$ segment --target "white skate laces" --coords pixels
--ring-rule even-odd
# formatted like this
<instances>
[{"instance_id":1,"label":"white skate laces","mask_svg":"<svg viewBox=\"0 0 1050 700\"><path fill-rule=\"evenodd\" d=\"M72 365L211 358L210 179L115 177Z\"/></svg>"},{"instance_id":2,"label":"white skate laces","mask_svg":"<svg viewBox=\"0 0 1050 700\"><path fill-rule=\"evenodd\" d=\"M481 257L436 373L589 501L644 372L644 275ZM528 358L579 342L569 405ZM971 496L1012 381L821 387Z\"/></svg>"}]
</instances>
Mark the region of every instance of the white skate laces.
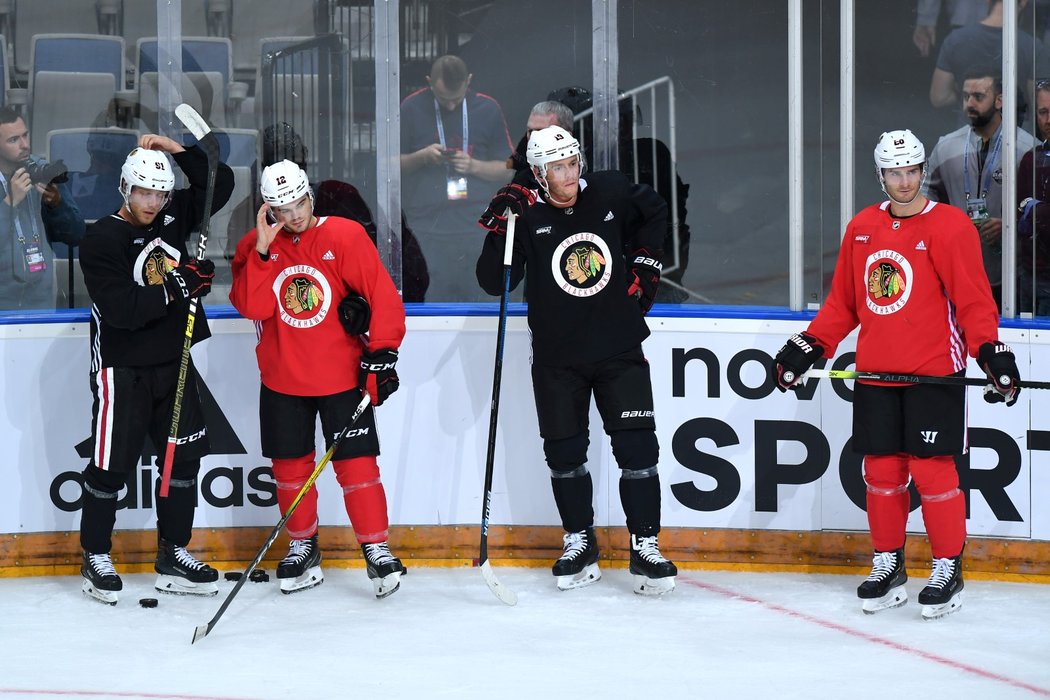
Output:
<instances>
[{"instance_id":1,"label":"white skate laces","mask_svg":"<svg viewBox=\"0 0 1050 700\"><path fill-rule=\"evenodd\" d=\"M298 563L304 560L309 556L311 548L311 539L294 540L294 539L290 541L289 553L284 559L282 563Z\"/></svg>"},{"instance_id":2,"label":"white skate laces","mask_svg":"<svg viewBox=\"0 0 1050 700\"><path fill-rule=\"evenodd\" d=\"M581 532L565 533L563 536L563 547L564 551L561 559L568 560L574 560L583 553L588 547L586 530Z\"/></svg>"},{"instance_id":3,"label":"white skate laces","mask_svg":"<svg viewBox=\"0 0 1050 700\"><path fill-rule=\"evenodd\" d=\"M173 551L176 561L181 565L187 569L196 570L200 570L205 567L204 563L198 560L184 547L175 545Z\"/></svg>"},{"instance_id":4,"label":"white skate laces","mask_svg":"<svg viewBox=\"0 0 1050 700\"><path fill-rule=\"evenodd\" d=\"M658 536L640 537L632 535L632 547L640 557L649 562L655 564L664 563L668 561L661 553L658 547Z\"/></svg>"},{"instance_id":5,"label":"white skate laces","mask_svg":"<svg viewBox=\"0 0 1050 700\"><path fill-rule=\"evenodd\" d=\"M396 559L391 553L387 542L382 542L378 543L366 543L364 546L366 554L370 562L377 566L393 563Z\"/></svg>"},{"instance_id":6,"label":"white skate laces","mask_svg":"<svg viewBox=\"0 0 1050 700\"><path fill-rule=\"evenodd\" d=\"M933 568L927 585L933 587L945 589L954 574L955 564L954 559L950 558L933 559Z\"/></svg>"},{"instance_id":7,"label":"white skate laces","mask_svg":"<svg viewBox=\"0 0 1050 700\"><path fill-rule=\"evenodd\" d=\"M876 552L873 558L873 568L871 574L867 577L867 581L877 582L881 581L891 575L896 567L896 552Z\"/></svg>"},{"instance_id":8,"label":"white skate laces","mask_svg":"<svg viewBox=\"0 0 1050 700\"><path fill-rule=\"evenodd\" d=\"M109 553L103 554L88 554L88 560L93 570L101 577L110 576L116 576L117 573Z\"/></svg>"}]
</instances>

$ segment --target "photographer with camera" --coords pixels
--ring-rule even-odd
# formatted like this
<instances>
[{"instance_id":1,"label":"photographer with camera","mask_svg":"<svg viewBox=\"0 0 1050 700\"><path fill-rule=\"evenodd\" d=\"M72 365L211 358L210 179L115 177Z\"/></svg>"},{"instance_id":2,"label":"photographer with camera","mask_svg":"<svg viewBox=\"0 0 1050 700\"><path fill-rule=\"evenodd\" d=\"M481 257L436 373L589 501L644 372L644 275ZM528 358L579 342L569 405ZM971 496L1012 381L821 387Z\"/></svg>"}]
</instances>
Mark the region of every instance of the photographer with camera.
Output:
<instances>
[{"instance_id":1,"label":"photographer with camera","mask_svg":"<svg viewBox=\"0 0 1050 700\"><path fill-rule=\"evenodd\" d=\"M60 162L49 163L30 153L29 133L26 123L16 111L4 106L0 111L0 182L3 198L0 208L0 310L50 309L56 306L53 242L62 242L72 246L79 243L85 232L85 224L66 182L66 169Z\"/></svg>"}]
</instances>

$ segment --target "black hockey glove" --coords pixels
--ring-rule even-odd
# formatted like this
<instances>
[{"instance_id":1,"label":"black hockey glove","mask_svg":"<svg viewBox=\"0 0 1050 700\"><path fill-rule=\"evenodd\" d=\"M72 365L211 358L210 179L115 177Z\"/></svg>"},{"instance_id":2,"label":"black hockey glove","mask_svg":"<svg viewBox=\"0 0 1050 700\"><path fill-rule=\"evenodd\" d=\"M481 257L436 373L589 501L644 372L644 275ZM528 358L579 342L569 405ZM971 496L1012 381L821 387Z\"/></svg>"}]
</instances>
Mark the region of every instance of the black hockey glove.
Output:
<instances>
[{"instance_id":1,"label":"black hockey glove","mask_svg":"<svg viewBox=\"0 0 1050 700\"><path fill-rule=\"evenodd\" d=\"M628 277L631 281L628 290L628 295L637 299L644 315L647 314L654 302L658 290L662 268L661 262L650 254L648 250L643 248L635 251L629 267Z\"/></svg>"},{"instance_id":2,"label":"black hockey glove","mask_svg":"<svg viewBox=\"0 0 1050 700\"><path fill-rule=\"evenodd\" d=\"M164 278L164 283L170 297L175 300L184 300L206 296L210 292L214 275L214 264L208 259L191 259L182 265L171 270Z\"/></svg>"},{"instance_id":3,"label":"black hockey glove","mask_svg":"<svg viewBox=\"0 0 1050 700\"><path fill-rule=\"evenodd\" d=\"M801 380L806 371L810 369L817 360L824 356L825 351L808 332L793 334L777 354L774 360L774 371L778 389L783 392L795 387Z\"/></svg>"},{"instance_id":4,"label":"black hockey glove","mask_svg":"<svg viewBox=\"0 0 1050 700\"><path fill-rule=\"evenodd\" d=\"M984 390L984 399L990 403L1005 402L1008 407L1016 403L1020 390L1020 383L1019 371L1011 348L1002 342L993 343L989 342L980 346L977 358L978 365L985 371L991 382Z\"/></svg>"},{"instance_id":5,"label":"black hockey glove","mask_svg":"<svg viewBox=\"0 0 1050 700\"><path fill-rule=\"evenodd\" d=\"M340 303L337 308L338 317L347 333L353 337L367 333L369 329L371 311L368 301L361 296L352 291Z\"/></svg>"},{"instance_id":6,"label":"black hockey glove","mask_svg":"<svg viewBox=\"0 0 1050 700\"><path fill-rule=\"evenodd\" d=\"M515 215L520 216L524 213L525 209L535 203L537 196L534 191L517 184L509 184L501 187L491 201L488 207L478 220L479 225L489 231L495 232L501 235L505 235L507 230L506 210L509 208Z\"/></svg>"},{"instance_id":7,"label":"black hockey glove","mask_svg":"<svg viewBox=\"0 0 1050 700\"><path fill-rule=\"evenodd\" d=\"M399 380L395 368L398 357L397 351L389 349L380 349L372 351L365 351L361 357L359 376L359 387L370 394L374 406L382 405L387 398L399 388Z\"/></svg>"}]
</instances>

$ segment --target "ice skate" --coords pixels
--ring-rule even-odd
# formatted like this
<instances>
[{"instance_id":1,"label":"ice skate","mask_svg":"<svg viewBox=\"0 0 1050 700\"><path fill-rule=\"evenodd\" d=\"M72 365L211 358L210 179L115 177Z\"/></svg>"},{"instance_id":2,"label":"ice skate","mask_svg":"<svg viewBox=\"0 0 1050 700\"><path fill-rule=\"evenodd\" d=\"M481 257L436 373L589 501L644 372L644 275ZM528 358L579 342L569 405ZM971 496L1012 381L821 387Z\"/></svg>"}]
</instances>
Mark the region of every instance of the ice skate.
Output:
<instances>
[{"instance_id":1,"label":"ice skate","mask_svg":"<svg viewBox=\"0 0 1050 700\"><path fill-rule=\"evenodd\" d=\"M674 590L677 567L662 555L659 549L657 536L641 537L632 534L629 570L634 579L634 592L643 595L660 595L668 593Z\"/></svg>"},{"instance_id":2,"label":"ice skate","mask_svg":"<svg viewBox=\"0 0 1050 700\"><path fill-rule=\"evenodd\" d=\"M212 596L218 593L217 581L219 576L217 570L198 560L186 549L186 548L161 539L155 564L155 570L158 575L155 584L156 590L167 593L185 595Z\"/></svg>"},{"instance_id":3,"label":"ice skate","mask_svg":"<svg viewBox=\"0 0 1050 700\"><path fill-rule=\"evenodd\" d=\"M928 621L939 619L957 611L962 606L962 590L965 585L962 578L961 555L950 558L938 558L933 560L931 575L926 587L920 592L918 600L923 607L921 613L923 620Z\"/></svg>"},{"instance_id":4,"label":"ice skate","mask_svg":"<svg viewBox=\"0 0 1050 700\"><path fill-rule=\"evenodd\" d=\"M390 595L399 589L401 575L407 571L400 560L392 555L386 542L362 544L362 551L367 564L367 574L373 585L376 598L381 599Z\"/></svg>"},{"instance_id":5,"label":"ice skate","mask_svg":"<svg viewBox=\"0 0 1050 700\"><path fill-rule=\"evenodd\" d=\"M109 605L116 605L118 601L118 592L122 590L122 582L113 565L110 554L92 554L84 551L81 573L84 579L81 590L90 597Z\"/></svg>"},{"instance_id":6,"label":"ice skate","mask_svg":"<svg viewBox=\"0 0 1050 700\"><path fill-rule=\"evenodd\" d=\"M321 556L317 541L317 534L307 539L290 539L288 555L278 564L276 573L282 593L289 594L312 588L321 584L325 580L320 566Z\"/></svg>"},{"instance_id":7,"label":"ice skate","mask_svg":"<svg viewBox=\"0 0 1050 700\"><path fill-rule=\"evenodd\" d=\"M906 605L908 598L904 585L907 580L904 552L902 548L892 552L878 552L874 554L872 571L865 581L861 583L857 590L857 595L863 601L862 609L865 614L873 614L882 610L894 608Z\"/></svg>"},{"instance_id":8,"label":"ice skate","mask_svg":"<svg viewBox=\"0 0 1050 700\"><path fill-rule=\"evenodd\" d=\"M557 587L561 590L569 590L584 587L600 581L601 574L598 564L600 553L595 537L593 527L589 527L582 531L567 533L563 536L563 554L553 565L552 572L557 578Z\"/></svg>"}]
</instances>

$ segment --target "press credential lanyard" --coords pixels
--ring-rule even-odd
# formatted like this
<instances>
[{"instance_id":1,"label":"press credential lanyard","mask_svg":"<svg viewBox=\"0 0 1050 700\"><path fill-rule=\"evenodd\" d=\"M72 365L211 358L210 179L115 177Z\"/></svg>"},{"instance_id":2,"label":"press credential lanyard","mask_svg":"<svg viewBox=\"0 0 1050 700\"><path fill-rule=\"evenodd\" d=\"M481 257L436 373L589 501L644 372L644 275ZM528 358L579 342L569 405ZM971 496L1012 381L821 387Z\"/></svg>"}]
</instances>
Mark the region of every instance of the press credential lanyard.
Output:
<instances>
[{"instance_id":1,"label":"press credential lanyard","mask_svg":"<svg viewBox=\"0 0 1050 700\"><path fill-rule=\"evenodd\" d=\"M981 172L981 189L979 193L980 200L985 198L990 184L990 179L1001 147L1002 139L1001 127L998 135ZM964 170L963 174L965 195L967 202L971 197L971 192L969 176L969 159L971 139L967 137L964 150Z\"/></svg>"},{"instance_id":2,"label":"press credential lanyard","mask_svg":"<svg viewBox=\"0 0 1050 700\"><path fill-rule=\"evenodd\" d=\"M463 143L462 148L463 152L469 155L469 123L466 96L461 104L462 110L462 139ZM434 101L436 120L436 125L439 142L443 150L447 150L447 147L441 114L441 109L439 104L435 97Z\"/></svg>"}]
</instances>

